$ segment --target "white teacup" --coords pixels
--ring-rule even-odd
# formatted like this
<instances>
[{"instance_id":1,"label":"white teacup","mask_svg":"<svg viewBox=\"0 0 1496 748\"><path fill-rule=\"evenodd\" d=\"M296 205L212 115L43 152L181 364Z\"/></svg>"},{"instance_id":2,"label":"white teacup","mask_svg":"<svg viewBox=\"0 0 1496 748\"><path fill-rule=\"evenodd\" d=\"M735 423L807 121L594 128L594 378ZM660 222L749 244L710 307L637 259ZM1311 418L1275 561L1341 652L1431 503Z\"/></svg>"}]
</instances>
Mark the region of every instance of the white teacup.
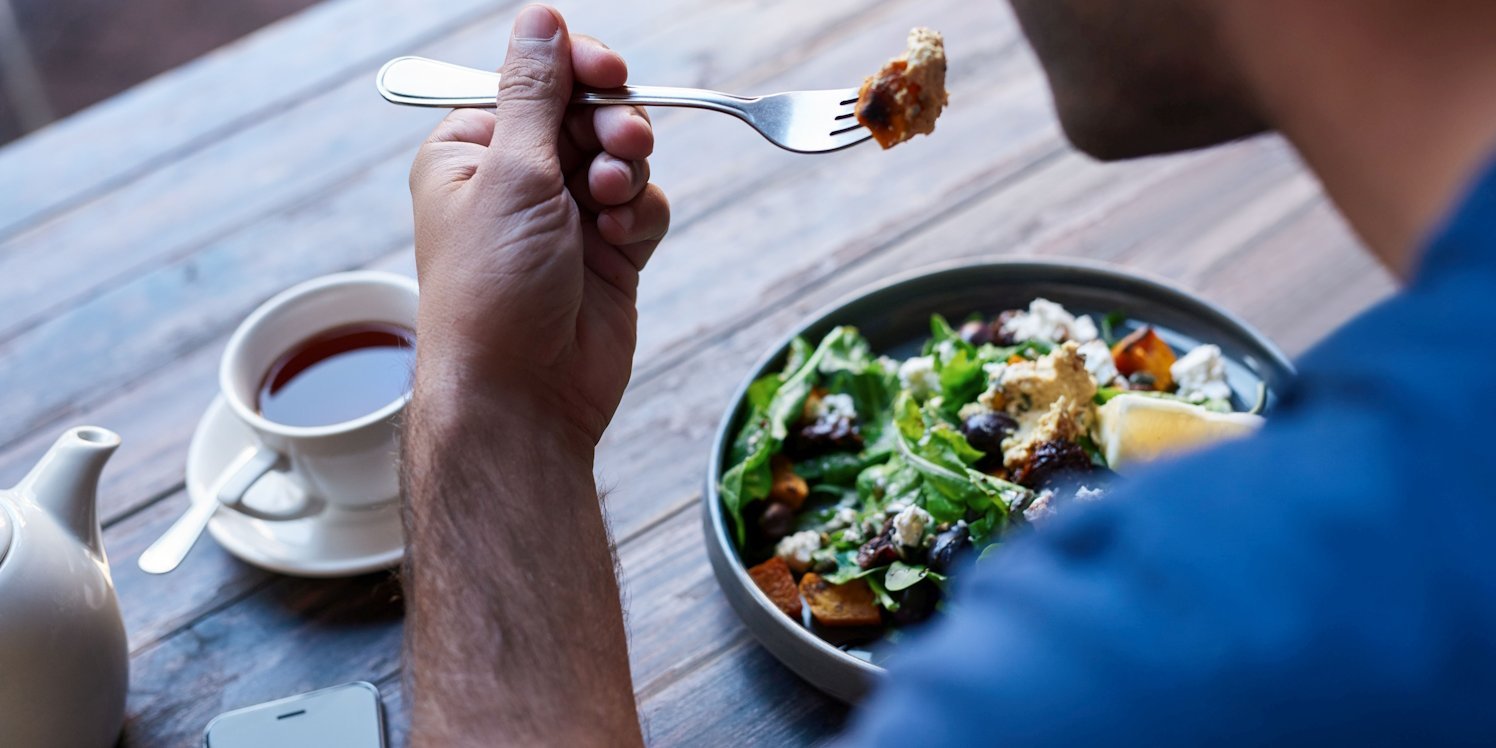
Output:
<instances>
[{"instance_id":1,"label":"white teacup","mask_svg":"<svg viewBox=\"0 0 1496 748\"><path fill-rule=\"evenodd\" d=\"M365 509L399 499L397 467L398 438L396 420L410 398L409 390L393 401L361 417L327 426L292 426L270 420L257 411L257 398L265 373L291 348L321 333L350 324L387 323L415 330L418 300L417 282L404 276L383 272L361 271L329 275L294 286L263 303L236 329L220 362L220 389L232 413L255 433L258 443L235 460L214 483L216 497L226 506L260 519L284 520L310 516L328 508Z\"/></svg>"}]
</instances>

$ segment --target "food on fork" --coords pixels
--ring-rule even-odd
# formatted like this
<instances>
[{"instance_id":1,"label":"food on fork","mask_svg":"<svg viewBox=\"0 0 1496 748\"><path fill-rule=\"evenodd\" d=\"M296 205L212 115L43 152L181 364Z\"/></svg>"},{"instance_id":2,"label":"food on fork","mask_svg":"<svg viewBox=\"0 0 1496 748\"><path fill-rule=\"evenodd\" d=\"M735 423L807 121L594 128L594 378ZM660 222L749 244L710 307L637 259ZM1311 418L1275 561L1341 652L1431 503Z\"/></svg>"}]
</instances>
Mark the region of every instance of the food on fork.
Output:
<instances>
[{"instance_id":1,"label":"food on fork","mask_svg":"<svg viewBox=\"0 0 1496 748\"><path fill-rule=\"evenodd\" d=\"M877 355L869 341L851 327L835 327L816 345L796 338L782 370L753 381L721 485L721 499L748 574L773 606L798 623L808 610L811 630L840 646L856 646L935 614L952 574L962 574L963 562L997 552L1014 529L1042 526L1052 516L1103 496L1111 479L1144 463L1250 434L1264 419L1238 410L1226 359L1216 344L1172 347L1167 332L1116 314L1097 319L1036 297L1026 306L954 326L936 315L923 348L900 359Z\"/></svg>"},{"instance_id":2,"label":"food on fork","mask_svg":"<svg viewBox=\"0 0 1496 748\"><path fill-rule=\"evenodd\" d=\"M905 54L891 60L876 74L867 78L861 87L856 107L856 117L872 134L875 139L885 150L918 134L929 134L934 131L935 122L948 100L945 82L947 64L942 35L932 30L920 27L911 30Z\"/></svg>"}]
</instances>

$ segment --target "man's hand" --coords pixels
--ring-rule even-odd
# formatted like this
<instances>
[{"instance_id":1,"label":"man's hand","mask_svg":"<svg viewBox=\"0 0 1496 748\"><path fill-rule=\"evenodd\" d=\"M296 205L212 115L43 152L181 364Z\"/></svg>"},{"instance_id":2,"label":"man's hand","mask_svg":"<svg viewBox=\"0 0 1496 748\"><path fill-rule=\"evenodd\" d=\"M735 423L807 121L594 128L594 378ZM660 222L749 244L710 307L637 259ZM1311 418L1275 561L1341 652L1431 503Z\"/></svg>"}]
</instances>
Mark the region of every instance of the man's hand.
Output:
<instances>
[{"instance_id":1,"label":"man's hand","mask_svg":"<svg viewBox=\"0 0 1496 748\"><path fill-rule=\"evenodd\" d=\"M635 293L639 273L668 226L668 206L661 191L648 183L653 136L648 117L633 107L568 108L573 86L616 87L625 83L623 59L593 39L569 36L558 13L541 5L521 10L504 65L495 113L464 109L450 115L421 149L411 173L421 294L415 383L402 438L406 556L406 664L414 745L627 745L640 743L615 566L592 475L592 453L627 384L635 340Z\"/></svg>"},{"instance_id":2,"label":"man's hand","mask_svg":"<svg viewBox=\"0 0 1496 748\"><path fill-rule=\"evenodd\" d=\"M623 59L594 38L570 35L558 13L541 5L521 11L503 68L496 112L468 109L453 111L420 150L411 173L417 237L416 249L423 299L419 323L422 366L451 386L481 381L482 392L511 400L507 405L572 430L589 445L595 444L616 409L628 379L635 342L635 296L639 272L668 228L669 207L662 191L648 182L653 133L646 113L636 107L569 107L574 84L597 88L622 87L628 74Z\"/></svg>"}]
</instances>

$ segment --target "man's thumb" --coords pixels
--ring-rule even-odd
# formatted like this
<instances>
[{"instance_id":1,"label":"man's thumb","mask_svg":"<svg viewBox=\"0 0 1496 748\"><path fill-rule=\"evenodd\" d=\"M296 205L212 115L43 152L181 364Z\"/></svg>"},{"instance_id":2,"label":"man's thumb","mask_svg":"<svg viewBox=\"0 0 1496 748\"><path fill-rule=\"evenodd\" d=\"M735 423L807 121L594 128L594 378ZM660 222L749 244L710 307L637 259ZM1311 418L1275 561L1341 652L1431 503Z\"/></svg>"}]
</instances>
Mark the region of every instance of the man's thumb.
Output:
<instances>
[{"instance_id":1,"label":"man's thumb","mask_svg":"<svg viewBox=\"0 0 1496 748\"><path fill-rule=\"evenodd\" d=\"M502 67L496 109L496 120L491 151L496 153L525 154L540 151L554 159L562 122L572 91L571 53L566 29L558 11L543 5L531 5L522 9L516 19L505 62Z\"/></svg>"}]
</instances>

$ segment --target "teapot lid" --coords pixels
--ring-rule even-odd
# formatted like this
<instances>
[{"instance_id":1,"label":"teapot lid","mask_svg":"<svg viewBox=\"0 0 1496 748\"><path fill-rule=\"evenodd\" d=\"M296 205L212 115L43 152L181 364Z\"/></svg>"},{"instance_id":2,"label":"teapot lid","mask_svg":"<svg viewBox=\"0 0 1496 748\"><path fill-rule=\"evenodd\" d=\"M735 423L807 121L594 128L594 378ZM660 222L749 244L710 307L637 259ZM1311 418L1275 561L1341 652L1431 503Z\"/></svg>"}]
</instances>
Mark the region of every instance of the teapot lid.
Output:
<instances>
[{"instance_id":1,"label":"teapot lid","mask_svg":"<svg viewBox=\"0 0 1496 748\"><path fill-rule=\"evenodd\" d=\"M12 529L13 524L10 519L7 511L2 502L0 502L0 565L3 565L6 556L11 544L13 532Z\"/></svg>"}]
</instances>

